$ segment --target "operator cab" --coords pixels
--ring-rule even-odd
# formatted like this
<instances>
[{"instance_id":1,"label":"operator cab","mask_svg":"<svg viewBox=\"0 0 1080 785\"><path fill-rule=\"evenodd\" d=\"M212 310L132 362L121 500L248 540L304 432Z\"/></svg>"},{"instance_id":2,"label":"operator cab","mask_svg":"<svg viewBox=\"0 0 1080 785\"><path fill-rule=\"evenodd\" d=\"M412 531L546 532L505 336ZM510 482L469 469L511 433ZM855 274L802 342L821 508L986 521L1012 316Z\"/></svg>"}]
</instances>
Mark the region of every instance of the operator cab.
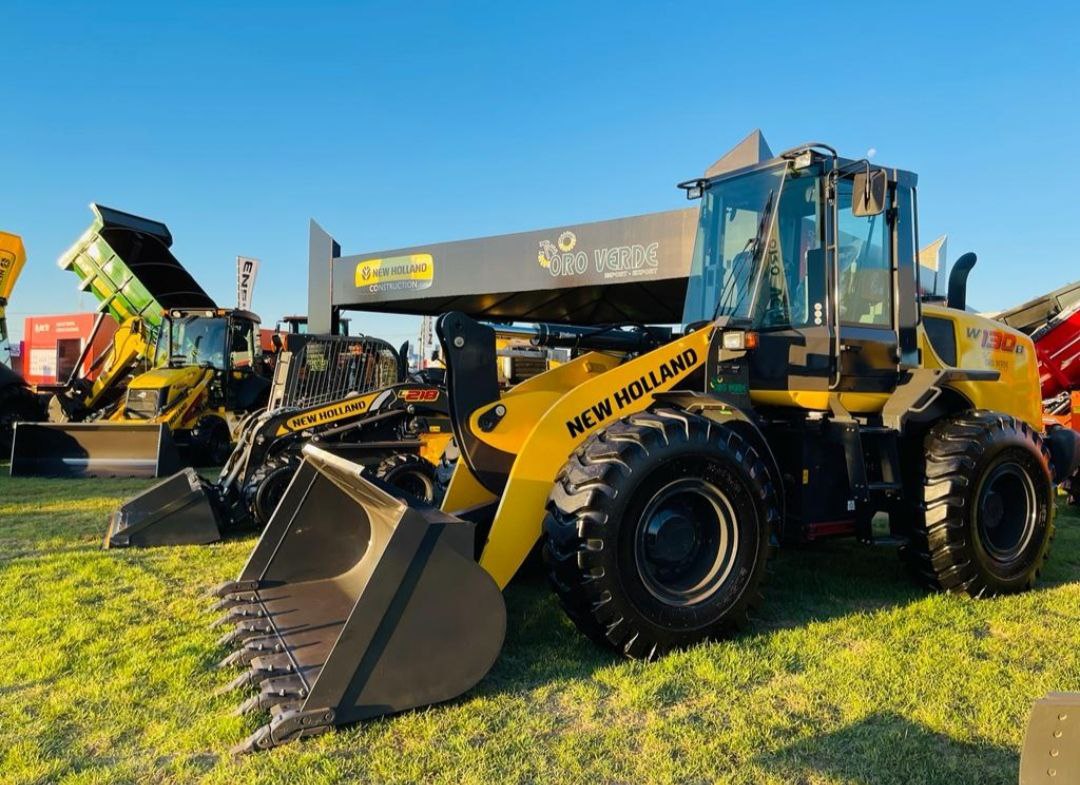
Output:
<instances>
[{"instance_id":1,"label":"operator cab","mask_svg":"<svg viewBox=\"0 0 1080 785\"><path fill-rule=\"evenodd\" d=\"M838 157L830 147L813 145L795 149L764 163L681 184L691 198L703 198L683 320L685 324L719 321L722 331L751 334L757 348L747 355L752 389L789 396L794 392L887 392L895 388L901 369L918 366L915 199L916 174ZM739 338L728 337L732 349Z\"/></svg>"},{"instance_id":2,"label":"operator cab","mask_svg":"<svg viewBox=\"0 0 1080 785\"><path fill-rule=\"evenodd\" d=\"M195 366L214 370L215 377L211 387L211 405L242 411L255 408L268 392L269 380L263 375L262 348L258 337L259 317L249 311L216 309L171 309L165 313L155 348L155 364L159 367L179 368Z\"/></svg>"}]
</instances>

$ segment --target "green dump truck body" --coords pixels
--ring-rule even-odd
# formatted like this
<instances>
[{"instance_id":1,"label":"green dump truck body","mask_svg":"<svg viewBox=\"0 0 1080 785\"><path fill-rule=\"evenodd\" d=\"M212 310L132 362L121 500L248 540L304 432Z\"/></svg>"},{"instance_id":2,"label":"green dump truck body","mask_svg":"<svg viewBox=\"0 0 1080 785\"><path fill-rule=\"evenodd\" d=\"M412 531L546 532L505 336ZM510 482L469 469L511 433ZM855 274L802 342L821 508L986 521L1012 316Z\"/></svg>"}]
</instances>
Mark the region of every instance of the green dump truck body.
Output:
<instances>
[{"instance_id":1,"label":"green dump truck body","mask_svg":"<svg viewBox=\"0 0 1080 785\"><path fill-rule=\"evenodd\" d=\"M133 317L141 317L153 336L157 334L164 310L172 308L215 308L215 303L171 253L172 237L166 224L96 204L91 204L94 220L78 241L61 256L58 262L61 269L70 270L78 276L81 290L91 292L99 301L98 310L109 313L119 324Z\"/></svg>"}]
</instances>

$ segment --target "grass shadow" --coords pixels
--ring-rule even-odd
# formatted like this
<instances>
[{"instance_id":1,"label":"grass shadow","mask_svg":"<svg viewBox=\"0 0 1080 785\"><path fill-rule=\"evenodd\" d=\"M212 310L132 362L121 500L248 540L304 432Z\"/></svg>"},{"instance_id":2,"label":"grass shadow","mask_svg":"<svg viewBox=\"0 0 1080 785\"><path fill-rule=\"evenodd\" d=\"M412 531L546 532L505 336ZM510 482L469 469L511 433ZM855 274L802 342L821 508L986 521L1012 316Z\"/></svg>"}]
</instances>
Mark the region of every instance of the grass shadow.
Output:
<instances>
[{"instance_id":1,"label":"grass shadow","mask_svg":"<svg viewBox=\"0 0 1080 785\"><path fill-rule=\"evenodd\" d=\"M885 712L873 714L837 730L808 737L757 758L754 763L792 785L826 778L832 781L870 785L906 785L931 782L977 783L1015 783L1018 766L1018 753L991 743L960 740L928 728L897 714Z\"/></svg>"}]
</instances>

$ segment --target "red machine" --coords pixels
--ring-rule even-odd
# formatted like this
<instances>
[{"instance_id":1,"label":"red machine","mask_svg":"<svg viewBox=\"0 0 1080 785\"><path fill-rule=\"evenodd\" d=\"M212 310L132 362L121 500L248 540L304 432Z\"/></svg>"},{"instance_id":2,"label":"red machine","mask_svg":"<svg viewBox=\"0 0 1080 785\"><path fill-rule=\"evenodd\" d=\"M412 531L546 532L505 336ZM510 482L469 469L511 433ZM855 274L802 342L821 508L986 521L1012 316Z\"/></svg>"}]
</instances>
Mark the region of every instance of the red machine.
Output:
<instances>
[{"instance_id":1,"label":"red machine","mask_svg":"<svg viewBox=\"0 0 1080 785\"><path fill-rule=\"evenodd\" d=\"M1039 366L1044 413L1047 420L1080 431L1080 280L1000 314L999 320L1029 335L1034 342ZM1070 497L1074 504L1080 502L1080 484L1074 479L1070 484Z\"/></svg>"}]
</instances>

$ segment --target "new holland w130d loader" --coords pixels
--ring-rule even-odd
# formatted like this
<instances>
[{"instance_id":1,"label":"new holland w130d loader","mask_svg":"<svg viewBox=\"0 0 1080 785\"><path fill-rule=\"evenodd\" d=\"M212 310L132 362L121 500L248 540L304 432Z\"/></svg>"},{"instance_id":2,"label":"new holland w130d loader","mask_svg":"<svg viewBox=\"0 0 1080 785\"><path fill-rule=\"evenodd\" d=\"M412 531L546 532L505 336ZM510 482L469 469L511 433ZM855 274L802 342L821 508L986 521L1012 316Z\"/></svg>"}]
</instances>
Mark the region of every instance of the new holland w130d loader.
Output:
<instances>
[{"instance_id":1,"label":"new holland w130d loader","mask_svg":"<svg viewBox=\"0 0 1080 785\"><path fill-rule=\"evenodd\" d=\"M810 144L773 157L757 136L683 188L702 201L680 332L658 343L655 332L622 328L567 331L578 356L503 393L497 388L494 331L458 312L442 315L436 328L445 353L452 425L462 455L440 508L424 505L362 475L361 466L313 445L304 446L304 460L239 577L219 589L237 650L224 661L246 669L233 684L256 688L244 707L269 711L270 719L239 748L259 750L347 723L452 699L479 682L499 655L507 623L502 591L540 541L552 586L570 618L588 637L629 657L646 659L739 629L761 600L765 563L775 545L843 535L871 541L873 514L884 511L914 573L931 587L976 597L1021 591L1034 585L1054 529L1054 488L1080 460L1077 435L1066 428L1044 433L1035 352L1028 336L963 309L964 280L972 259L956 266L951 307L919 303L915 174L841 157L828 145ZM620 307L614 293L604 307Z\"/></svg>"},{"instance_id":2,"label":"new holland w130d loader","mask_svg":"<svg viewBox=\"0 0 1080 785\"><path fill-rule=\"evenodd\" d=\"M363 466L380 479L422 501L436 503L440 495L439 464L452 437L444 389L407 376L404 354L375 338L291 334L288 349L278 353L269 406L240 423L238 442L215 483L204 482L193 469L185 469L127 501L111 515L105 542L106 547L139 547L216 542L226 533L266 525L301 461L303 444L311 442Z\"/></svg>"}]
</instances>

